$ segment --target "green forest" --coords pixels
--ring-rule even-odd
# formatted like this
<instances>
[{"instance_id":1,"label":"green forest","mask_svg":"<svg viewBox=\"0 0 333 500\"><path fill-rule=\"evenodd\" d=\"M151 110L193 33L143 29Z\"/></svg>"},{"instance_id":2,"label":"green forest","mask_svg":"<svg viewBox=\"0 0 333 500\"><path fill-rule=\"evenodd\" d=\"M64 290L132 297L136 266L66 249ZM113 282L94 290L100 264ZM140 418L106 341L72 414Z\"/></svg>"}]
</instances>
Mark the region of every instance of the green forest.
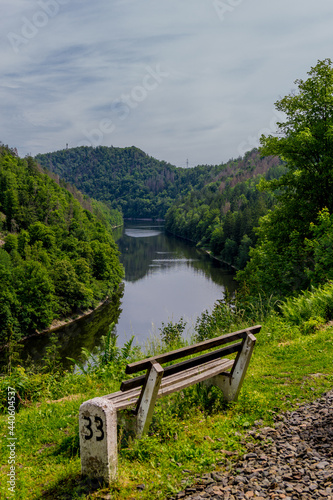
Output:
<instances>
[{"instance_id":1,"label":"green forest","mask_svg":"<svg viewBox=\"0 0 333 500\"><path fill-rule=\"evenodd\" d=\"M17 339L48 327L54 320L94 306L116 290L123 277L123 270L118 257L118 250L111 234L111 227L122 223L121 214L110 210L101 203L84 196L73 186L63 187L43 172L32 158L20 159L15 151L1 144L0 151L0 320L1 327L0 343L6 343L9 338Z\"/></svg>"},{"instance_id":2,"label":"green forest","mask_svg":"<svg viewBox=\"0 0 333 500\"><path fill-rule=\"evenodd\" d=\"M250 247L254 246L257 240L255 229L258 225L259 219L273 207L276 199L273 193L261 192L258 188L261 180L278 179L286 170L284 164L279 158L270 156L262 159L257 149L247 153L244 158L227 163L219 173L201 189L193 190L178 202L174 203L165 216L167 231L173 234L193 241L200 247L206 248L215 256L237 269L243 269L248 259Z\"/></svg>"},{"instance_id":3,"label":"green forest","mask_svg":"<svg viewBox=\"0 0 333 500\"><path fill-rule=\"evenodd\" d=\"M297 90L274 103L277 110L285 114L285 121L278 124L278 135L262 136L260 152L262 156L272 155L283 159L287 170L280 178L261 181L260 189L275 195L278 203L259 221L256 244L249 252L250 258L244 270L238 273L238 280L250 296L261 294L284 297L289 296L313 286L318 286L333 279L333 170L332 166L333 152L333 68L331 59L320 61L309 71L307 80L296 79Z\"/></svg>"},{"instance_id":4,"label":"green forest","mask_svg":"<svg viewBox=\"0 0 333 500\"><path fill-rule=\"evenodd\" d=\"M175 200L187 193L193 188L202 188L209 178L217 174L224 167L203 165L187 169L177 167L149 156L139 149L135 147L122 148L98 146L99 147L79 147L36 156L36 160L40 165L69 182L88 195L105 202L112 208L120 210L126 218L164 218L166 212Z\"/></svg>"}]
</instances>

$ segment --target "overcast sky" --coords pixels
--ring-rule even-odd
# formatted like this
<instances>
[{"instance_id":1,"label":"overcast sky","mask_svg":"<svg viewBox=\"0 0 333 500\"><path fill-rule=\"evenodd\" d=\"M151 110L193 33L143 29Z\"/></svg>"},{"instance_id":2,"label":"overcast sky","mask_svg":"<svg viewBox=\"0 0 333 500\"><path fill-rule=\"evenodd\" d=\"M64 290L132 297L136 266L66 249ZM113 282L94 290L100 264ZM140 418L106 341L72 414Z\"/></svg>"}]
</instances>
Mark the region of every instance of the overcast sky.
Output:
<instances>
[{"instance_id":1,"label":"overcast sky","mask_svg":"<svg viewBox=\"0 0 333 500\"><path fill-rule=\"evenodd\" d=\"M274 102L295 88L294 79L307 77L306 73L318 60L333 56L333 7L332 0L166 0L1 0L1 87L0 141L18 149L20 155L43 153L80 145L137 146L150 155L180 166L203 164L218 164L237 157L257 145L261 133L274 132L277 116L274 111Z\"/></svg>"}]
</instances>

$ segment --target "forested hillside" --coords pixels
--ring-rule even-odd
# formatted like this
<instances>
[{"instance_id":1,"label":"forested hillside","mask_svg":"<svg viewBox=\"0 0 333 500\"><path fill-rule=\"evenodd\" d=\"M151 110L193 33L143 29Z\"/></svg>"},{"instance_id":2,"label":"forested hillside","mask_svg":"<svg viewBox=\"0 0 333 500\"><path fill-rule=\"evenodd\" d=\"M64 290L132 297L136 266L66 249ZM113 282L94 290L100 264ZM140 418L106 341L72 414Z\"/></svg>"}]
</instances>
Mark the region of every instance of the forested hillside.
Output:
<instances>
[{"instance_id":1,"label":"forested hillside","mask_svg":"<svg viewBox=\"0 0 333 500\"><path fill-rule=\"evenodd\" d=\"M230 161L226 164L212 166L204 165L186 169L178 168L150 157L135 147L126 148L104 147L82 147L36 156L37 161L44 167L74 184L88 194L106 202L112 207L121 209L125 217L166 218L166 229L173 234L189 239L210 250L229 264L239 269L243 268L248 259L249 248L256 243L255 229L259 220L274 205L274 195L270 193L262 193L256 188L261 178L268 180L279 178L285 171L283 164L277 157L261 158L257 150L247 153L245 157Z\"/></svg>"},{"instance_id":2,"label":"forested hillside","mask_svg":"<svg viewBox=\"0 0 333 500\"><path fill-rule=\"evenodd\" d=\"M238 269L242 269L248 260L249 248L255 244L257 238L255 230L259 220L274 204L275 198L272 193L261 192L258 188L261 179L278 179L285 171L285 167L278 157L269 157L261 158L257 150L253 150L245 155L243 159L232 161L225 165L217 175L201 189L193 190L170 208L166 215L166 229L176 235L194 241L198 246L207 248L224 261Z\"/></svg>"},{"instance_id":3,"label":"forested hillside","mask_svg":"<svg viewBox=\"0 0 333 500\"><path fill-rule=\"evenodd\" d=\"M123 270L118 258L118 251L110 231L110 227L121 220L120 214L112 213L101 203L90 199L69 186L74 195L53 180L41 170L32 158L20 159L15 151L1 144L0 149L0 311L0 343L6 342L9 337L18 338L49 326L54 318L60 317L95 305L118 287L123 275Z\"/></svg>"},{"instance_id":4,"label":"forested hillside","mask_svg":"<svg viewBox=\"0 0 333 500\"><path fill-rule=\"evenodd\" d=\"M166 212L173 202L191 189L203 187L208 178L218 174L223 166L199 166L187 169L176 167L163 161L159 161L149 156L136 147L121 148L100 146L95 148L91 147L81 147L57 151L52 153L37 155L36 159L40 165L55 173L64 179L74 184L79 189L90 196L108 203L111 207L121 209L125 217L164 218Z\"/></svg>"}]
</instances>

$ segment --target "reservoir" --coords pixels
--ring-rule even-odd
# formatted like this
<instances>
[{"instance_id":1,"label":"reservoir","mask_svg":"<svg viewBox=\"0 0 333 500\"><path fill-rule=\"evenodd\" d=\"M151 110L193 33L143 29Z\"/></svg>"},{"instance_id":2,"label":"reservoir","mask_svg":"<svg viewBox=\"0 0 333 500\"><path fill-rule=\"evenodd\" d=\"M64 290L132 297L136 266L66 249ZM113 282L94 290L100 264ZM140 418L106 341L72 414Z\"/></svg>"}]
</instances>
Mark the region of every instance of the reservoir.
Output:
<instances>
[{"instance_id":1,"label":"reservoir","mask_svg":"<svg viewBox=\"0 0 333 500\"><path fill-rule=\"evenodd\" d=\"M225 269L222 265L189 242L164 233L163 223L132 222L126 224L120 237L117 241L121 255L120 259L125 269L125 286L122 301L122 310L116 327L119 341L122 343L133 335L139 344L143 344L148 337L158 335L162 322L165 324L170 321L177 322L182 318L190 325L195 324L196 318L207 309L211 309L217 299L222 299L222 293L227 287L231 293L235 291L235 283L229 269Z\"/></svg>"},{"instance_id":2,"label":"reservoir","mask_svg":"<svg viewBox=\"0 0 333 500\"><path fill-rule=\"evenodd\" d=\"M111 322L115 323L114 333L118 336L117 343L120 347L134 335L136 344L143 345L153 337L160 337L160 327L170 321L177 322L182 318L187 324L188 332L194 326L198 316L207 309L211 310L217 300L222 299L224 290L228 289L230 293L234 293L236 287L231 271L216 260L211 258L203 251L198 249L191 243L165 233L163 223L142 221L129 221L124 227L116 229L114 234L120 253L120 258L125 270L124 284L116 297L90 315L60 328L56 332L60 347L60 354L66 366L66 357L80 359L82 347L91 351L100 345L101 336L105 335ZM44 356L49 342L49 333L30 338L26 341L23 358L28 355L37 360Z\"/></svg>"}]
</instances>

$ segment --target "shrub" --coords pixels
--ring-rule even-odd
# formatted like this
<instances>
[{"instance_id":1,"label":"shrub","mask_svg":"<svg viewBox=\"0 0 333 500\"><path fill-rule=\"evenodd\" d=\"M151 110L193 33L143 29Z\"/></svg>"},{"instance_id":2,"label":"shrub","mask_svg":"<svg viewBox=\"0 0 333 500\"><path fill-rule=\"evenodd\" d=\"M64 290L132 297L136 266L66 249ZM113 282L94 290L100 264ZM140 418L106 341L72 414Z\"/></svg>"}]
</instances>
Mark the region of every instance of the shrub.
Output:
<instances>
[{"instance_id":1,"label":"shrub","mask_svg":"<svg viewBox=\"0 0 333 500\"><path fill-rule=\"evenodd\" d=\"M162 341L166 344L167 347L174 346L181 343L182 339L182 335L186 327L186 323L182 317L181 317L178 323L173 323L171 320L166 326L162 321L162 326L163 327L159 328Z\"/></svg>"}]
</instances>

